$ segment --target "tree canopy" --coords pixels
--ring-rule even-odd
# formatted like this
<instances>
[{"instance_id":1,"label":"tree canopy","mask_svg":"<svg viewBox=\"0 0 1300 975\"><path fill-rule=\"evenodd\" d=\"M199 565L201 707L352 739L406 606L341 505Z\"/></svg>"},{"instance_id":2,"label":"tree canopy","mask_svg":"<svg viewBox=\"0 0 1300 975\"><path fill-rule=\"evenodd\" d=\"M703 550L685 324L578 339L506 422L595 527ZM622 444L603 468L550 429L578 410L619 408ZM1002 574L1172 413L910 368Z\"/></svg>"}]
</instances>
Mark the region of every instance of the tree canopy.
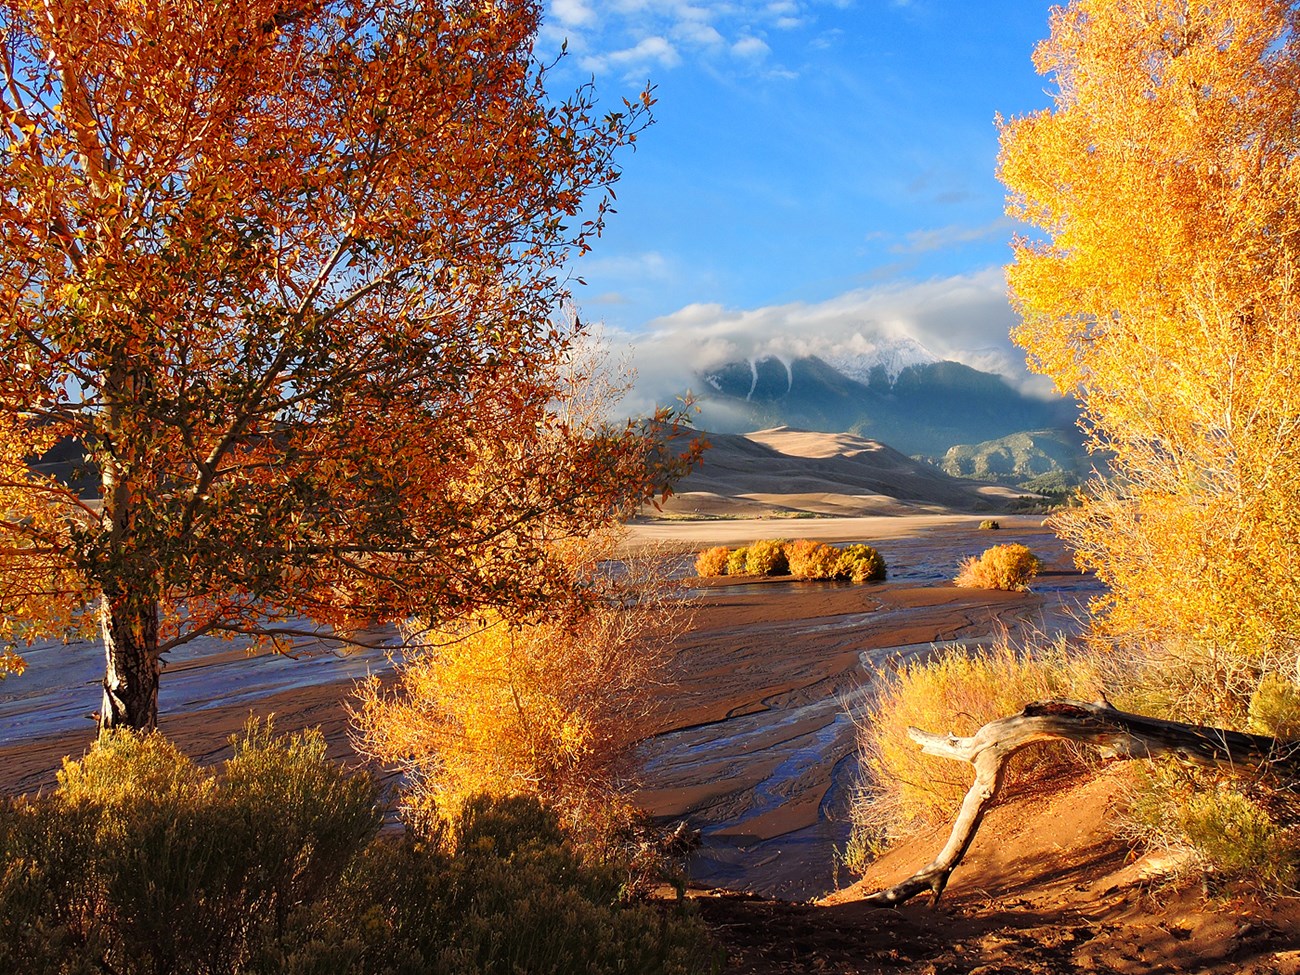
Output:
<instances>
[{"instance_id":1,"label":"tree canopy","mask_svg":"<svg viewBox=\"0 0 1300 975\"><path fill-rule=\"evenodd\" d=\"M1077 0L1053 13L1051 37L1038 48L1035 64L1059 86L1051 109L1003 123L1000 174L1009 191L1009 213L1041 229L1043 238L1017 240L1008 283L1023 321L1014 333L1035 367L1081 398L1093 444L1114 452L1113 478L1063 524L1085 560L1112 588L1102 616L1109 633L1142 642L1199 644L1258 660L1294 658L1300 629L1300 394L1300 129L1300 8L1279 0L1219 0L1175 5L1161 0Z\"/></svg>"},{"instance_id":2,"label":"tree canopy","mask_svg":"<svg viewBox=\"0 0 1300 975\"><path fill-rule=\"evenodd\" d=\"M513 0L2 0L0 7L0 561L0 630L9 643L99 631L108 652L101 728L154 726L160 657L201 633L290 638L296 632L419 615L439 621L487 608L519 617L561 594L569 575L548 570L552 542L586 532L650 490L659 463L649 426L608 429L550 408L565 392L567 361L582 326L559 315L566 262L598 236L619 171L614 158L648 120L650 93L602 116L589 87L553 100L532 47L541 5ZM34 472L33 460L59 444L83 452L94 492Z\"/></svg>"}]
</instances>

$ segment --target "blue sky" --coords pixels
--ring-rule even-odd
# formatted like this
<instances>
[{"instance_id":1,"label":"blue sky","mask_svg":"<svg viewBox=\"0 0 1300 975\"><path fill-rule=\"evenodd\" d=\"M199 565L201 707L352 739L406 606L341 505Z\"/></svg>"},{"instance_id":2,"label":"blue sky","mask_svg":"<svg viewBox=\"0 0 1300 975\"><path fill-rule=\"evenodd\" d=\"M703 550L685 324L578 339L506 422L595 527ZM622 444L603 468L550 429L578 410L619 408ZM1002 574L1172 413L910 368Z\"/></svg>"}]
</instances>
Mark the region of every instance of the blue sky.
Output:
<instances>
[{"instance_id":1,"label":"blue sky","mask_svg":"<svg viewBox=\"0 0 1300 975\"><path fill-rule=\"evenodd\" d=\"M575 267L588 284L574 293L584 318L604 321L613 336L634 343L644 385L669 387L687 378L684 364L699 366L733 354L816 352L877 335L915 338L937 353L1016 375L1022 358L1004 340L1012 319L1001 277L1014 227L1003 215L1003 193L994 173L997 144L994 114L1017 115L1049 105L1049 81L1034 73L1033 46L1046 35L1050 3L1037 0L548 0L538 53L554 51L567 39L569 55L550 79L556 92L594 76L603 100L611 105L650 82L656 86L655 124L625 158L617 210L596 250Z\"/></svg>"}]
</instances>

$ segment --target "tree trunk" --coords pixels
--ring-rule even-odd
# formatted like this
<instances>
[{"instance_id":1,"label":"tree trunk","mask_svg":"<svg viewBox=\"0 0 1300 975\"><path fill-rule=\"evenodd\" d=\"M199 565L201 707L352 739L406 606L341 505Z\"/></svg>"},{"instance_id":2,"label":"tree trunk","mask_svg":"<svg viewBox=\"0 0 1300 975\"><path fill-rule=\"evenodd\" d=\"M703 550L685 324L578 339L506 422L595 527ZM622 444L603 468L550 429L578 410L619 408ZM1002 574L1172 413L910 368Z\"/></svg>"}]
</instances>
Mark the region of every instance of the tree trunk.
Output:
<instances>
[{"instance_id":1,"label":"tree trunk","mask_svg":"<svg viewBox=\"0 0 1300 975\"><path fill-rule=\"evenodd\" d=\"M1006 762L1014 753L1040 740L1063 739L1097 746L1105 757L1127 759L1171 756L1190 763L1213 767L1264 766L1292 781L1300 780L1300 744L1285 744L1268 737L1168 721L1119 711L1102 702L1045 701L1027 705L1021 714L990 721L969 737L943 736L909 727L908 734L927 754L967 762L975 766L975 779L965 798L945 847L932 862L899 884L866 898L865 903L891 907L930 891L936 906L952 872L968 851L986 811L1002 786Z\"/></svg>"},{"instance_id":2,"label":"tree trunk","mask_svg":"<svg viewBox=\"0 0 1300 975\"><path fill-rule=\"evenodd\" d=\"M156 728L158 715L157 701L160 671L158 648L158 607L154 600L133 596L129 593L118 597L103 596L101 604L101 624L106 657L106 670L103 682L103 696L99 719L100 736L122 728L148 732Z\"/></svg>"}]
</instances>

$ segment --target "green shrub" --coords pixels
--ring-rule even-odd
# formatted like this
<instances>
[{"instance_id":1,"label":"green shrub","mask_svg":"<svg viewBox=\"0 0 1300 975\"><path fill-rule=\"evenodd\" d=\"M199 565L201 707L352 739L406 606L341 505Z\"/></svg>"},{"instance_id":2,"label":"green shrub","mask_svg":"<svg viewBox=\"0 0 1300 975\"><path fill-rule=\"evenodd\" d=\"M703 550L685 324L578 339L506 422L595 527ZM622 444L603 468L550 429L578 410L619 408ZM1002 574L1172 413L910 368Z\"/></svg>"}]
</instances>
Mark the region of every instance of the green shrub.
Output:
<instances>
[{"instance_id":1,"label":"green shrub","mask_svg":"<svg viewBox=\"0 0 1300 975\"><path fill-rule=\"evenodd\" d=\"M799 579L818 580L833 579L837 577L840 571L841 551L829 545L806 539L800 539L790 544L787 549L788 566L790 574Z\"/></svg>"},{"instance_id":2,"label":"green shrub","mask_svg":"<svg viewBox=\"0 0 1300 975\"><path fill-rule=\"evenodd\" d=\"M1192 852L1198 866L1226 879L1250 880L1270 889L1294 885L1300 853L1296 837L1278 826L1262 803L1242 786L1257 787L1253 784L1235 781L1201 769L1190 769L1170 760L1146 764L1136 772L1124 813L1129 836L1148 846Z\"/></svg>"},{"instance_id":3,"label":"green shrub","mask_svg":"<svg viewBox=\"0 0 1300 975\"><path fill-rule=\"evenodd\" d=\"M110 971L126 975L210 975L216 973L323 975L513 975L517 972L682 973L709 971L713 963L702 928L683 909L658 911L623 898L628 866L618 859L591 862L563 832L556 814L532 799L471 799L456 826L416 840L379 837L373 785L327 760L317 731L273 739L268 728L251 724L219 776L198 767L160 736L120 733L97 745L83 761L66 763L56 792L31 799L0 799L0 971L78 975Z\"/></svg>"},{"instance_id":4,"label":"green shrub","mask_svg":"<svg viewBox=\"0 0 1300 975\"><path fill-rule=\"evenodd\" d=\"M695 563L695 573L700 578L711 578L727 575L731 550L724 546L718 546L701 551L697 556Z\"/></svg>"},{"instance_id":5,"label":"green shrub","mask_svg":"<svg viewBox=\"0 0 1300 975\"><path fill-rule=\"evenodd\" d=\"M746 572L751 575L766 576L784 575L789 573L789 566L786 551L786 544L784 540L760 540L752 543L746 550Z\"/></svg>"},{"instance_id":6,"label":"green shrub","mask_svg":"<svg viewBox=\"0 0 1300 975\"><path fill-rule=\"evenodd\" d=\"M747 566L748 554L748 549L745 547L741 547L734 550L729 554L727 562L727 574L731 576L738 576L748 574Z\"/></svg>"},{"instance_id":7,"label":"green shrub","mask_svg":"<svg viewBox=\"0 0 1300 975\"><path fill-rule=\"evenodd\" d=\"M1247 730L1254 733L1266 735L1287 741L1300 739L1300 686L1276 673L1270 672L1262 676L1249 701Z\"/></svg>"},{"instance_id":8,"label":"green shrub","mask_svg":"<svg viewBox=\"0 0 1300 975\"><path fill-rule=\"evenodd\" d=\"M984 519L979 523L978 528L980 530L1000 530L1000 525L998 521L991 519Z\"/></svg>"},{"instance_id":9,"label":"green shrub","mask_svg":"<svg viewBox=\"0 0 1300 975\"><path fill-rule=\"evenodd\" d=\"M440 842L384 841L373 843L330 898L318 909L301 917L279 957L284 970L339 971L411 975L435 972L451 975L514 975L518 973L692 973L712 969L704 929L683 909L660 911L623 899L624 864L588 861L564 833L555 814L532 797L478 798L467 800L461 817Z\"/></svg>"},{"instance_id":10,"label":"green shrub","mask_svg":"<svg viewBox=\"0 0 1300 975\"><path fill-rule=\"evenodd\" d=\"M953 580L959 587L1003 590L1010 591L1027 591L1029 582L1042 570L1043 562L1021 543L992 546L979 556L969 558L962 563L958 576Z\"/></svg>"},{"instance_id":11,"label":"green shrub","mask_svg":"<svg viewBox=\"0 0 1300 975\"><path fill-rule=\"evenodd\" d=\"M841 550L837 572L838 577L851 579L855 583L885 580L887 573L886 563L877 550L867 544L853 544Z\"/></svg>"}]
</instances>

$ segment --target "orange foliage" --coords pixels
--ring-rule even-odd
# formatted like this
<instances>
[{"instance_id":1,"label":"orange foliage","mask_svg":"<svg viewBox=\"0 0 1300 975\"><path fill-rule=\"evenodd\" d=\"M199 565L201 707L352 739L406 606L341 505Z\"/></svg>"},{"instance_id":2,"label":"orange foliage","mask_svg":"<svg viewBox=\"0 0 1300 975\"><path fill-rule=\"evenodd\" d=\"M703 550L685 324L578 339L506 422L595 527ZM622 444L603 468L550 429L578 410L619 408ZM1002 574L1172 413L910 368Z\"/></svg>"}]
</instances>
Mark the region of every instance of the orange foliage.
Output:
<instances>
[{"instance_id":1,"label":"orange foliage","mask_svg":"<svg viewBox=\"0 0 1300 975\"><path fill-rule=\"evenodd\" d=\"M800 538L789 545L787 551L790 574L797 578L814 580L831 579L836 578L840 569L841 551L827 544Z\"/></svg>"},{"instance_id":2,"label":"orange foliage","mask_svg":"<svg viewBox=\"0 0 1300 975\"><path fill-rule=\"evenodd\" d=\"M695 571L697 576L701 578L719 577L727 574L731 550L724 546L718 546L701 551L697 556L695 563Z\"/></svg>"},{"instance_id":3,"label":"orange foliage","mask_svg":"<svg viewBox=\"0 0 1300 975\"><path fill-rule=\"evenodd\" d=\"M552 541L584 534L664 483L657 425L616 430L573 422L547 406L563 396L567 353L581 326L557 319L561 267L599 234L618 150L647 122L650 94L602 117L587 86L566 101L551 99L531 50L541 4L439 0L234 0L230 3L2 0L0 115L0 545L0 639L20 640L100 627L109 649L102 726L154 726L160 655L199 634L292 634L422 613L449 618L493 609L512 619L564 594L564 575L548 569ZM61 481L29 472L26 462L50 446L71 443L86 453L103 505L89 505Z\"/></svg>"},{"instance_id":4,"label":"orange foliage","mask_svg":"<svg viewBox=\"0 0 1300 975\"><path fill-rule=\"evenodd\" d=\"M1019 239L1009 281L1022 321L1014 334L1036 368L1082 399L1093 444L1114 452L1117 480L1095 486L1087 504L1058 518L1064 532L1111 589L1099 606L1107 632L1143 642L1184 641L1253 656L1285 655L1294 664L1294 637L1300 625L1300 379L1295 368L1300 339L1300 207L1295 206L1300 165L1300 10L1282 0L1223 0L1193 4L1076 0L1052 16L1052 36L1036 52L1038 70L1053 74L1059 88L1054 108L1003 124L1000 168L1012 215L1040 227L1044 240Z\"/></svg>"}]
</instances>

